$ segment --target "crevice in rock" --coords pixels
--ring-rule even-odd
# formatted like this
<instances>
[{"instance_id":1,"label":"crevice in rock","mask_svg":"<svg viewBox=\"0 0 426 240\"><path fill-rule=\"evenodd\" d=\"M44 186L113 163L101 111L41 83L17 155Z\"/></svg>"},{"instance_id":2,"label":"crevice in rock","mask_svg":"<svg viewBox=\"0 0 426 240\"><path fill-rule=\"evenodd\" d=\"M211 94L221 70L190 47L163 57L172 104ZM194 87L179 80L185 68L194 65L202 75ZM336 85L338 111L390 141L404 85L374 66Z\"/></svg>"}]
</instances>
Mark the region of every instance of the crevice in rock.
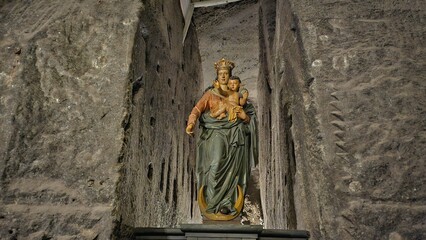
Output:
<instances>
[{"instance_id":1,"label":"crevice in rock","mask_svg":"<svg viewBox=\"0 0 426 240\"><path fill-rule=\"evenodd\" d=\"M191 169L190 175L190 179L189 183L190 185L190 189L191 199L190 197L191 203L190 207L191 211L191 218L193 218L193 214L194 202L196 200L195 198L196 188L195 190L194 174L192 170Z\"/></svg>"},{"instance_id":2,"label":"crevice in rock","mask_svg":"<svg viewBox=\"0 0 426 240\"><path fill-rule=\"evenodd\" d=\"M161 170L160 174L161 178L159 186L160 191L163 192L164 186L164 181L167 179L165 173L166 175L165 170L165 165L166 163L164 158L163 157L161 164Z\"/></svg>"},{"instance_id":3,"label":"crevice in rock","mask_svg":"<svg viewBox=\"0 0 426 240\"><path fill-rule=\"evenodd\" d=\"M296 170L296 158L295 153L293 136L292 129L293 122L292 116L289 112L289 104L285 104L283 113L284 117L284 121L285 129L284 133L285 135L285 143L287 162L285 165L286 169L285 170L285 186L287 194L286 203L286 207L287 229L297 229L297 222L295 205L294 192L294 186Z\"/></svg>"}]
</instances>

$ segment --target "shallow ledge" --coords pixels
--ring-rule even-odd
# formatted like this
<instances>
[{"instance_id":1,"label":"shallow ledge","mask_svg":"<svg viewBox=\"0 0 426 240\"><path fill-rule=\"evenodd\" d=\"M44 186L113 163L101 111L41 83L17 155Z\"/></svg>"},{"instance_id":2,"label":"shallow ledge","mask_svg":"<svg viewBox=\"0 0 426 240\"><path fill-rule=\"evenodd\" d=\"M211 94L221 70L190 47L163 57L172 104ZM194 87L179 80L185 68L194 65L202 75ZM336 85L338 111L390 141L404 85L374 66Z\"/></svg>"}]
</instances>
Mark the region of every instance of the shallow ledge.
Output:
<instances>
[{"instance_id":1,"label":"shallow ledge","mask_svg":"<svg viewBox=\"0 0 426 240\"><path fill-rule=\"evenodd\" d=\"M309 239L310 235L308 231L302 230L292 230L270 229L263 229L263 226L259 225L231 225L217 224L213 225L193 224L183 224L179 227L175 228L135 228L133 232L135 239L186 239L190 236L196 236L200 239L204 238L201 236L217 236L219 239L221 235L225 237L230 237L233 235L238 238L244 235L249 236L250 239Z\"/></svg>"}]
</instances>

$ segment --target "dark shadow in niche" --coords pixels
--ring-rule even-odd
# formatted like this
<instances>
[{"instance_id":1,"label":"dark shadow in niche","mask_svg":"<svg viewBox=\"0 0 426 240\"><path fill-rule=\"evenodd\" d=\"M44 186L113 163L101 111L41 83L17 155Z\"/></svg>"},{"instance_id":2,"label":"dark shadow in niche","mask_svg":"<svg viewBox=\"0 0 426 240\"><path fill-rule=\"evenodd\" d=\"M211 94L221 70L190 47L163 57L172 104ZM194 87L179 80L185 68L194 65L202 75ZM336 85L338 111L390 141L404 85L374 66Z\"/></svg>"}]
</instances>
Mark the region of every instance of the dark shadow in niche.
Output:
<instances>
[{"instance_id":1,"label":"dark shadow in niche","mask_svg":"<svg viewBox=\"0 0 426 240\"><path fill-rule=\"evenodd\" d=\"M191 170L190 177L190 185L191 199L190 197L191 203L190 208L191 210L190 215L191 219L193 218L194 206L194 201L196 200L195 197L195 188L194 175L193 170Z\"/></svg>"},{"instance_id":2,"label":"dark shadow in niche","mask_svg":"<svg viewBox=\"0 0 426 240\"><path fill-rule=\"evenodd\" d=\"M150 124L151 126L155 126L156 120L154 117L151 117L150 120Z\"/></svg>"},{"instance_id":3,"label":"dark shadow in niche","mask_svg":"<svg viewBox=\"0 0 426 240\"><path fill-rule=\"evenodd\" d=\"M143 75L140 75L132 84L132 97L133 97L137 94L139 90L143 85Z\"/></svg>"},{"instance_id":4,"label":"dark shadow in niche","mask_svg":"<svg viewBox=\"0 0 426 240\"><path fill-rule=\"evenodd\" d=\"M294 191L294 185L296 169L296 163L294 143L292 129L292 116L289 112L289 104L285 104L284 106L285 138L286 140L287 162L285 165L285 187L287 191L287 197L286 201L288 201L286 217L287 219L287 229L297 229L297 222L295 206Z\"/></svg>"},{"instance_id":5,"label":"dark shadow in niche","mask_svg":"<svg viewBox=\"0 0 426 240\"><path fill-rule=\"evenodd\" d=\"M170 179L169 181L170 173L169 175L170 171L170 159L169 162L167 169L165 181L166 181L166 186L165 190L166 192L165 197L165 201L168 202L169 202L170 188Z\"/></svg>"},{"instance_id":6,"label":"dark shadow in niche","mask_svg":"<svg viewBox=\"0 0 426 240\"><path fill-rule=\"evenodd\" d=\"M167 24L168 42L169 40L169 49L173 48L172 47L171 38L172 33L172 29L170 25L171 24Z\"/></svg>"},{"instance_id":7,"label":"dark shadow in niche","mask_svg":"<svg viewBox=\"0 0 426 240\"><path fill-rule=\"evenodd\" d=\"M153 172L153 170L152 163L149 163L148 166L147 176L150 181L152 180Z\"/></svg>"},{"instance_id":8,"label":"dark shadow in niche","mask_svg":"<svg viewBox=\"0 0 426 240\"><path fill-rule=\"evenodd\" d=\"M164 181L165 175L164 177L165 172L164 174L165 163L165 159L163 157L161 165L161 178L159 186L161 192L163 191L164 185Z\"/></svg>"},{"instance_id":9,"label":"dark shadow in niche","mask_svg":"<svg viewBox=\"0 0 426 240\"><path fill-rule=\"evenodd\" d=\"M173 193L172 200L174 205L178 204L177 203L177 196L178 188L177 181L176 177L173 181Z\"/></svg>"}]
</instances>

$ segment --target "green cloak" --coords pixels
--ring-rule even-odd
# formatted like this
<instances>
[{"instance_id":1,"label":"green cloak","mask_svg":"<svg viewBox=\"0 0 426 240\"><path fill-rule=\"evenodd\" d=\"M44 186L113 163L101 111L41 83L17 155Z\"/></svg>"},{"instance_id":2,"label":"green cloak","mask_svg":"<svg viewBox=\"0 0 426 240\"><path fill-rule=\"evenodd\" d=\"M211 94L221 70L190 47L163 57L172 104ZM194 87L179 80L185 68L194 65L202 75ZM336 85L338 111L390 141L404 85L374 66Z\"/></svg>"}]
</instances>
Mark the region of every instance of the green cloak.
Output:
<instances>
[{"instance_id":1,"label":"green cloak","mask_svg":"<svg viewBox=\"0 0 426 240\"><path fill-rule=\"evenodd\" d=\"M207 212L212 213L218 213L222 207L226 207L231 210L231 214L235 214L236 211L234 207L237 196L237 185L241 186L245 195L247 183L250 175L251 168L257 164L258 153L257 144L257 121L254 108L252 104L246 104L243 109L250 117L250 123L244 123L239 119L235 122L229 122L227 117L221 120L210 117L210 113L208 110L200 116L200 122L201 134L197 146L197 165L196 169L198 186L198 191L203 185L207 204Z\"/></svg>"}]
</instances>

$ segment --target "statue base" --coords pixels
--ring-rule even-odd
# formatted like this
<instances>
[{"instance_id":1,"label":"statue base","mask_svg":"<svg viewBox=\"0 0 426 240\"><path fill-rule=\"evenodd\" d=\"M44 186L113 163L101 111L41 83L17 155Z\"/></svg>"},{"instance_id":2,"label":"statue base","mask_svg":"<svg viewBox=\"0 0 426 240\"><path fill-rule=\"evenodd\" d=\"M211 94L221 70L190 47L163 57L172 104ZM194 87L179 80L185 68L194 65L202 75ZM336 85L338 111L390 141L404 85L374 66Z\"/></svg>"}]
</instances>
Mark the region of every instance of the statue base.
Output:
<instances>
[{"instance_id":1,"label":"statue base","mask_svg":"<svg viewBox=\"0 0 426 240\"><path fill-rule=\"evenodd\" d=\"M236 218L228 221L220 221L210 220L206 218L203 217L202 222L203 225L234 225L241 226L241 220L240 218Z\"/></svg>"},{"instance_id":2,"label":"statue base","mask_svg":"<svg viewBox=\"0 0 426 240\"><path fill-rule=\"evenodd\" d=\"M290 240L309 239L309 232L301 230L289 230L265 229L260 225L224 225L217 224L213 225L197 224L183 224L178 228L135 228L134 233L134 239L165 239L188 240L203 240L214 239L219 240L223 239L244 240L257 239L262 240L272 240L277 239Z\"/></svg>"}]
</instances>

